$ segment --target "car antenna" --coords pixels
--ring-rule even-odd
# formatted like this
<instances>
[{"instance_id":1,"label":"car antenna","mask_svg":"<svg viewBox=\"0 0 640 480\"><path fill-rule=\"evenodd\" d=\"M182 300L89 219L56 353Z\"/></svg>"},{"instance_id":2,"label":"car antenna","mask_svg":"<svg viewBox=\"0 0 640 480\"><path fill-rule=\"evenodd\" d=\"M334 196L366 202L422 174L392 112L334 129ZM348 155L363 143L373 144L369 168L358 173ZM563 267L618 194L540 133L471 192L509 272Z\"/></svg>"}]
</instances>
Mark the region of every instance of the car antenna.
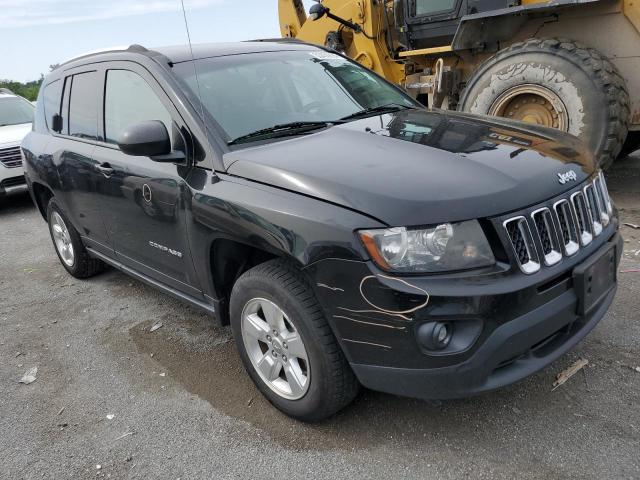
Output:
<instances>
[{"instance_id":1,"label":"car antenna","mask_svg":"<svg viewBox=\"0 0 640 480\"><path fill-rule=\"evenodd\" d=\"M204 108L202 98L200 85L196 63L191 40L190 33L186 11L184 3L184 0L181 0L182 9L190 52L191 57L193 65L195 76L198 99L200 103L201 116L203 124L203 128L206 130L207 129L205 121Z\"/></svg>"}]
</instances>

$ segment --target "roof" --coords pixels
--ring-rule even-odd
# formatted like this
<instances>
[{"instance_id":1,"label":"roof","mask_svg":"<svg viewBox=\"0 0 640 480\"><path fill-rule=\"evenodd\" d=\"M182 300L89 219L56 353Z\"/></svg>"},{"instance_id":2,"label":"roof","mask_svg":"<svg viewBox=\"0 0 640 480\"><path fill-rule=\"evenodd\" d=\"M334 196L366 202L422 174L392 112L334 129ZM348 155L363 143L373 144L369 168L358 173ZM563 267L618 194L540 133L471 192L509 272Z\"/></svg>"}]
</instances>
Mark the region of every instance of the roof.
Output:
<instances>
[{"instance_id":1,"label":"roof","mask_svg":"<svg viewBox=\"0 0 640 480\"><path fill-rule=\"evenodd\" d=\"M319 48L293 39L276 39L272 40L257 40L244 42L196 44L192 46L194 59L204 58L271 51L290 50L311 50ZM136 53L151 56L163 55L170 63L179 63L192 60L192 52L189 44L174 46L170 46L148 49L139 45L132 45L128 47L114 47L86 53L75 57L64 62L60 66L66 65L77 61L114 53Z\"/></svg>"},{"instance_id":2,"label":"roof","mask_svg":"<svg viewBox=\"0 0 640 480\"><path fill-rule=\"evenodd\" d=\"M257 40L245 42L193 44L193 57L197 59L222 56L273 51L296 50L313 50L319 48L315 46L301 42L289 40L289 41L268 40L262 41ZM153 50L165 56L173 63L178 63L192 60L191 50L188 44L187 45L153 48Z\"/></svg>"}]
</instances>

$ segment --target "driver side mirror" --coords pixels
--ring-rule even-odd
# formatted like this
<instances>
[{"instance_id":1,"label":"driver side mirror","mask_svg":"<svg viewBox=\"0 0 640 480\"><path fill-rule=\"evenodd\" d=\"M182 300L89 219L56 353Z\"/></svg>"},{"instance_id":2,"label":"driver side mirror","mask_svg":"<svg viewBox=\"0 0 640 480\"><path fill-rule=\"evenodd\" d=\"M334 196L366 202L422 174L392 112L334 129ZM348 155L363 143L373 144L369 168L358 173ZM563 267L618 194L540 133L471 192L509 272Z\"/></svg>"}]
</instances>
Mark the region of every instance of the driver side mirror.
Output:
<instances>
[{"instance_id":1,"label":"driver side mirror","mask_svg":"<svg viewBox=\"0 0 640 480\"><path fill-rule=\"evenodd\" d=\"M171 146L171 141L166 127L162 121L155 120L138 123L127 128L122 132L118 140L118 145L122 152L128 155L148 157L157 162L172 163L178 163L184 161L186 157L184 153L179 151L172 151Z\"/></svg>"}]
</instances>

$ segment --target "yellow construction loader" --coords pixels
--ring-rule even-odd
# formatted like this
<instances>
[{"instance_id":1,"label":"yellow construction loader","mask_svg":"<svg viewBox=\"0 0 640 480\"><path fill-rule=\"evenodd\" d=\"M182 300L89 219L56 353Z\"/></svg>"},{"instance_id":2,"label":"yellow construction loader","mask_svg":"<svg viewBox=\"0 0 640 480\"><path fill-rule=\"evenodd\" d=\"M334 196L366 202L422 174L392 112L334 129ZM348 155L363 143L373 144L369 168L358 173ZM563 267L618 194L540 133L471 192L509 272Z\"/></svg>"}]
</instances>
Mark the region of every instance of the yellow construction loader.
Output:
<instances>
[{"instance_id":1,"label":"yellow construction loader","mask_svg":"<svg viewBox=\"0 0 640 480\"><path fill-rule=\"evenodd\" d=\"M416 98L432 108L452 109L504 117L561 129L581 137L594 152L603 167L608 167L619 154L630 131L628 146L637 140L640 129L640 0L325 0L315 3L307 14L301 0L279 0L280 27L283 36L329 47L346 55L403 87Z\"/></svg>"}]
</instances>

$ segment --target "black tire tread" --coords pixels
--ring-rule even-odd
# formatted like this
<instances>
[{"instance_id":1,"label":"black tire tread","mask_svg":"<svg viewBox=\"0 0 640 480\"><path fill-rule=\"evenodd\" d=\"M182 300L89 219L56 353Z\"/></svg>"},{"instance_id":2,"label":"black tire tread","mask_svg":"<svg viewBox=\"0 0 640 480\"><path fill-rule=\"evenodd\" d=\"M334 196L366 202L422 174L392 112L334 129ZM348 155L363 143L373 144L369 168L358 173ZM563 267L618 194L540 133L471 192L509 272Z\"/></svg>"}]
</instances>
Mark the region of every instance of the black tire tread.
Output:
<instances>
[{"instance_id":1,"label":"black tire tread","mask_svg":"<svg viewBox=\"0 0 640 480\"><path fill-rule=\"evenodd\" d=\"M550 38L546 39L532 38L511 45L487 60L481 65L468 83L461 97L460 107L466 103L465 93L469 91L469 86L482 76L494 64L507 58L523 53L549 53L563 58L579 66L594 80L599 89L605 93L609 107L608 129L603 147L599 152L595 152L597 160L604 169L609 167L621 151L629 130L630 114L630 99L625 81L613 63L597 50L569 39L559 38Z\"/></svg>"},{"instance_id":2,"label":"black tire tread","mask_svg":"<svg viewBox=\"0 0 640 480\"><path fill-rule=\"evenodd\" d=\"M290 262L282 259L274 259L261 264L249 270L242 275L239 280L260 277L277 283L290 292L301 304L308 314L306 319L311 322L319 337L322 350L328 359L330 364L331 378L327 383L330 389L328 400L323 406L323 410L303 420L316 421L329 417L349 404L355 398L359 391L360 385L345 357L343 352L328 323L321 307L317 300L306 276L294 265Z\"/></svg>"},{"instance_id":3,"label":"black tire tread","mask_svg":"<svg viewBox=\"0 0 640 480\"><path fill-rule=\"evenodd\" d=\"M106 265L100 260L91 257L82 242L79 235L63 211L58 205L53 196L47 206L47 221L49 226L52 212L55 210L61 215L74 242L74 246L76 261L73 269L69 269L60 258L62 264L69 273L76 278L81 279L87 279L101 273L106 269ZM57 250L54 244L54 248L57 255Z\"/></svg>"}]
</instances>

